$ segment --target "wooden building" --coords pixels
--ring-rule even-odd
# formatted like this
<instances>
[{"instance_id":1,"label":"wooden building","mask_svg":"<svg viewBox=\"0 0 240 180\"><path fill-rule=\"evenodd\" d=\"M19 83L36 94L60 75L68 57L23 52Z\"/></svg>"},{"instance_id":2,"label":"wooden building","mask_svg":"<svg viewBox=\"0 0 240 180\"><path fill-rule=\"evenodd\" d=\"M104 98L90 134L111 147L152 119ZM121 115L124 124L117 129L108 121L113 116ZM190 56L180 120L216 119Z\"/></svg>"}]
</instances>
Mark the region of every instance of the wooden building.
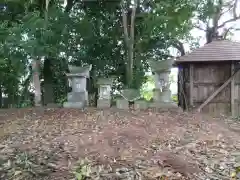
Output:
<instances>
[{"instance_id":1,"label":"wooden building","mask_svg":"<svg viewBox=\"0 0 240 180\"><path fill-rule=\"evenodd\" d=\"M224 115L240 116L240 74L239 70L240 64L240 43L227 40L214 40L214 41L201 47L186 55L178 58L175 62L179 69L178 82L178 91L179 105L184 109L193 109L210 114L215 116Z\"/></svg>"}]
</instances>

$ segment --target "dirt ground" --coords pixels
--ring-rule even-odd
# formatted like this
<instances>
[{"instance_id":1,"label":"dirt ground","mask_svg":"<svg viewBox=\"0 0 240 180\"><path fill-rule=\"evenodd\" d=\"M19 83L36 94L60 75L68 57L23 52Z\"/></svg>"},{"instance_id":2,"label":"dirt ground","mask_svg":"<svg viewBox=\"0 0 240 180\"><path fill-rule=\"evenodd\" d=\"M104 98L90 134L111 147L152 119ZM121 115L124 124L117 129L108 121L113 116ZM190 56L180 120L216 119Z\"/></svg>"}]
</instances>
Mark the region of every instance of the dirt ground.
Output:
<instances>
[{"instance_id":1,"label":"dirt ground","mask_svg":"<svg viewBox=\"0 0 240 180\"><path fill-rule=\"evenodd\" d=\"M175 112L166 112L158 113L151 110L139 112L133 112L121 111L114 109L110 109L102 111L94 109L83 110L63 109L22 109L0 110L0 179L45 179L70 180L75 178L82 179L134 179L139 180L164 179L231 179L231 176L240 165L240 122L222 117L214 119L204 115Z\"/></svg>"}]
</instances>

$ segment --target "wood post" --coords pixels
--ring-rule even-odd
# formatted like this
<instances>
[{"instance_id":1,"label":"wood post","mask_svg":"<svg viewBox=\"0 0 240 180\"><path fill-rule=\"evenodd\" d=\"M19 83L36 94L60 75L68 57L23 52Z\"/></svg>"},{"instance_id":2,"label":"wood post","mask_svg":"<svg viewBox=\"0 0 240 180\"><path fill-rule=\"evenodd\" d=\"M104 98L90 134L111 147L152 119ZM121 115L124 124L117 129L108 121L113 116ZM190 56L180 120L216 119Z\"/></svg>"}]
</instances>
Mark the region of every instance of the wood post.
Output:
<instances>
[{"instance_id":1,"label":"wood post","mask_svg":"<svg viewBox=\"0 0 240 180\"><path fill-rule=\"evenodd\" d=\"M226 82L220 87L209 97L199 106L198 111L199 112L201 112L202 108L204 107L217 95L233 80L237 73L237 71L238 73L240 69L239 69L237 70L236 70Z\"/></svg>"},{"instance_id":2,"label":"wood post","mask_svg":"<svg viewBox=\"0 0 240 180\"><path fill-rule=\"evenodd\" d=\"M235 78L233 78L231 82L231 96L230 94L231 98L231 113L232 117L235 117L236 116L235 111ZM231 75L235 74L234 73L234 63L232 60L231 69Z\"/></svg>"},{"instance_id":3,"label":"wood post","mask_svg":"<svg viewBox=\"0 0 240 180\"><path fill-rule=\"evenodd\" d=\"M189 97L190 95L189 99L190 107L193 107L193 91L194 87L193 80L194 76L193 78L193 64L190 64L189 73L189 89L190 87L189 91L190 93Z\"/></svg>"}]
</instances>

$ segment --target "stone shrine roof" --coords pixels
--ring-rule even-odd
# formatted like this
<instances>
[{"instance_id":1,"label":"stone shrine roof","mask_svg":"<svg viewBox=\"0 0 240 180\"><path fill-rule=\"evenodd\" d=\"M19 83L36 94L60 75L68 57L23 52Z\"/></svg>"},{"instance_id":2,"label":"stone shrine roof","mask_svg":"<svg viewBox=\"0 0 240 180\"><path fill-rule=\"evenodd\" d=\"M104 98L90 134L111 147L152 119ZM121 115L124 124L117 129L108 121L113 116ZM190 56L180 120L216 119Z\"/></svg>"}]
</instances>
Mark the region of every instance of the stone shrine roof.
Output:
<instances>
[{"instance_id":1,"label":"stone shrine roof","mask_svg":"<svg viewBox=\"0 0 240 180\"><path fill-rule=\"evenodd\" d=\"M75 66L69 65L69 69L70 73L67 73L65 74L69 77L88 77L90 76L89 71L91 71L92 67L92 65L90 65L82 67Z\"/></svg>"},{"instance_id":2,"label":"stone shrine roof","mask_svg":"<svg viewBox=\"0 0 240 180\"><path fill-rule=\"evenodd\" d=\"M99 85L112 85L113 83L113 78L98 78L97 83Z\"/></svg>"},{"instance_id":3,"label":"stone shrine roof","mask_svg":"<svg viewBox=\"0 0 240 180\"><path fill-rule=\"evenodd\" d=\"M153 73L154 72L163 72L167 70L167 71L171 71L170 70L174 62L174 60L173 59L169 59L158 61L150 59L149 58L148 63Z\"/></svg>"}]
</instances>

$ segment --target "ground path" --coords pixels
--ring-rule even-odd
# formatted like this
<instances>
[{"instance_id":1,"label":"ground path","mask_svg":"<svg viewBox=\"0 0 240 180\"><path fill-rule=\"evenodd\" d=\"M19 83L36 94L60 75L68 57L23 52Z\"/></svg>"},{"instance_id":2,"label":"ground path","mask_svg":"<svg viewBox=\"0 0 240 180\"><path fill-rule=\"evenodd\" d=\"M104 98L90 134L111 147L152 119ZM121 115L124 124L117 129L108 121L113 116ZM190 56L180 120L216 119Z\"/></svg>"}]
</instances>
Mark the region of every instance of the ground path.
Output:
<instances>
[{"instance_id":1,"label":"ground path","mask_svg":"<svg viewBox=\"0 0 240 180\"><path fill-rule=\"evenodd\" d=\"M235 166L240 166L240 123L229 119L223 118L214 119L207 116L186 113L172 112L159 113L150 111L140 112L132 112L120 111L113 109L102 111L94 109L89 109L85 111L66 109L15 109L10 110L1 110L0 115L0 174L1 178L9 179L15 177L28 179L55 179L59 180L64 179L69 180L74 178L72 171L79 159L85 159L84 164L80 167L88 167L92 170L89 176L93 179L158 179L167 175L169 179L205 179L208 177L214 179L230 179L230 175L234 170Z\"/></svg>"}]
</instances>

